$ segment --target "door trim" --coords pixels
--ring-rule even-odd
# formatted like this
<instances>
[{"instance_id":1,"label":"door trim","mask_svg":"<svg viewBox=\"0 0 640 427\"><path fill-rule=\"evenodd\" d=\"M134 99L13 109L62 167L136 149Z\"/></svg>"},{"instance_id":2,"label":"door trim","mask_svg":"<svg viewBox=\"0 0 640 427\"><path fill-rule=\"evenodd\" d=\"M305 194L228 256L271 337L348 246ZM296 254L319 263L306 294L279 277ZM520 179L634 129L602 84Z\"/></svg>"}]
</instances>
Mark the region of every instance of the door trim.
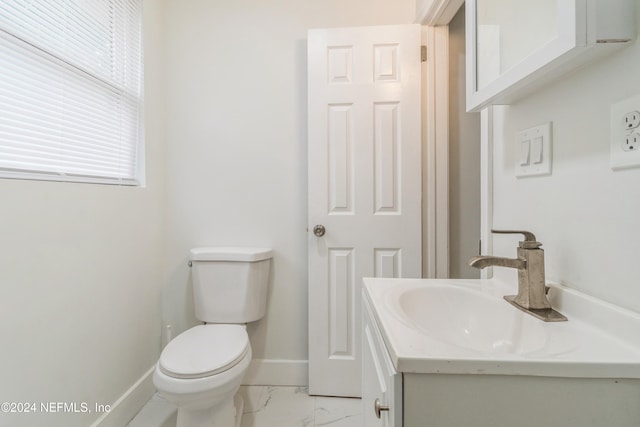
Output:
<instances>
[{"instance_id":1,"label":"door trim","mask_svg":"<svg viewBox=\"0 0 640 427\"><path fill-rule=\"evenodd\" d=\"M480 224L481 244L480 250L482 254L488 255L493 254L493 243L491 230L493 227L493 154L494 106L489 106L481 110L481 150L480 154L481 170L481 203L480 210L481 220ZM481 270L481 279L490 279L493 275L493 268L489 267Z\"/></svg>"},{"instance_id":2,"label":"door trim","mask_svg":"<svg viewBox=\"0 0 640 427\"><path fill-rule=\"evenodd\" d=\"M447 26L459 9L464 4L464 0L418 0L417 17L417 22L418 22L424 25L437 26ZM423 6L419 6L421 2Z\"/></svg>"},{"instance_id":3,"label":"door trim","mask_svg":"<svg viewBox=\"0 0 640 427\"><path fill-rule=\"evenodd\" d=\"M423 175L422 179L423 191L423 278L449 278L449 272L449 105L449 65L448 26L422 26L422 39L427 48L427 61L422 63L423 143Z\"/></svg>"},{"instance_id":4,"label":"door trim","mask_svg":"<svg viewBox=\"0 0 640 427\"><path fill-rule=\"evenodd\" d=\"M423 6L417 10L417 22L437 27L423 27L423 41L427 46L428 58L437 58L429 65L433 69L423 82L423 95L435 90L435 97L428 104L423 104L425 113L423 124L427 134L429 126L444 127L448 132L448 91L437 91L439 78L448 78L448 37L443 39L434 36L438 29L445 29L448 35L448 25L460 7L464 7L464 0L418 0ZM489 106L481 111L481 222L480 226L481 244L481 253L489 255L493 254L493 242L491 231L493 224L493 152L494 130L497 126L494 122L503 120L505 106ZM424 277L441 277L437 267L437 261L431 258L433 252L448 254L448 241L437 240L435 248L423 246L424 257L423 272ZM423 234L423 242L429 242L424 236L438 224L437 220L444 215L448 218L448 198L445 207L431 205L425 202L424 211L427 219ZM423 137L425 152L435 152L437 147L448 152L448 135L440 137ZM442 115L430 123L427 109L446 112L446 120ZM481 278L492 278L492 267L481 271ZM438 181L436 188L448 190L448 175L444 182ZM435 180L438 176L423 177L423 188L429 190L428 179ZM423 167L428 168L430 164L425 161ZM425 198L430 197L434 200L434 196L425 194ZM445 105L447 110L437 110ZM442 196L435 201L443 200ZM424 36L430 32L431 36ZM436 135L443 135L440 131Z\"/></svg>"}]
</instances>

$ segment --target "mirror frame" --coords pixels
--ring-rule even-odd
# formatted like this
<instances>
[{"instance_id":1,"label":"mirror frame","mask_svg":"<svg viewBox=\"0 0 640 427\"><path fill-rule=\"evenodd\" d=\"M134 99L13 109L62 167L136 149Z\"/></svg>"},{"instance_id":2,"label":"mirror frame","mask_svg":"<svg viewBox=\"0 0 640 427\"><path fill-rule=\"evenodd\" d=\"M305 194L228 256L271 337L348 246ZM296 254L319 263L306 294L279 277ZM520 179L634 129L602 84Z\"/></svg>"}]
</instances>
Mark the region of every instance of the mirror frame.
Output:
<instances>
[{"instance_id":1,"label":"mirror frame","mask_svg":"<svg viewBox=\"0 0 640 427\"><path fill-rule=\"evenodd\" d=\"M601 0L558 0L557 13L557 36L530 54L523 60L501 74L482 88L477 89L477 57L476 52L477 36L477 0L466 0L466 19L467 111L479 111L488 105L503 104L510 104L535 90L544 84L598 56L623 46L635 37L635 9L634 0L617 0L608 2ZM589 55L582 55L589 50L595 50Z\"/></svg>"}]
</instances>

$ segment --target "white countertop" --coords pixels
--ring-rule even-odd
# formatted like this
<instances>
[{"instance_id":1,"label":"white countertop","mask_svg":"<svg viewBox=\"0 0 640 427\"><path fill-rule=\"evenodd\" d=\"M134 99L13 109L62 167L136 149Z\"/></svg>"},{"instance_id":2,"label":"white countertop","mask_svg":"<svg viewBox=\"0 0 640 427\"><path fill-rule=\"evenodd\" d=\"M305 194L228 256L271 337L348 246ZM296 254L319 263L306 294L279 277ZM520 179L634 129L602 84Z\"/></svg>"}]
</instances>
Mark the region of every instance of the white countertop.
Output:
<instances>
[{"instance_id":1,"label":"white countertop","mask_svg":"<svg viewBox=\"0 0 640 427\"><path fill-rule=\"evenodd\" d=\"M483 374L599 378L640 378L640 314L617 307L565 287L552 286L549 298L555 309L569 318L567 322L545 322L535 319L502 300L503 295L516 294L516 286L492 280L396 279L364 278L363 297L372 309L393 363L398 372L411 373ZM398 300L406 291L422 287L452 286L458 289L482 294L482 298L494 298L514 312L508 315L519 322L530 322L529 317L540 324L535 326L535 331L542 331L544 339L529 350L524 345L519 352L486 352L455 344L420 327L404 314ZM451 322L452 317L444 316L441 322ZM466 313L474 309L466 306ZM518 339L526 340L526 336Z\"/></svg>"}]
</instances>

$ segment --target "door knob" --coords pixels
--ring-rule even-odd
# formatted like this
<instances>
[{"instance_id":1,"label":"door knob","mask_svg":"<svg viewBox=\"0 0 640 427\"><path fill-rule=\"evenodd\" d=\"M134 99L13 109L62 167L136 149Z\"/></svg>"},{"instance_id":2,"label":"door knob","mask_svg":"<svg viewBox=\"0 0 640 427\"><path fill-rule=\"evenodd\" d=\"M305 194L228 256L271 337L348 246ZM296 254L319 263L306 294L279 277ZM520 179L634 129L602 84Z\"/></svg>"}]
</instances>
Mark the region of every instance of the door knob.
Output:
<instances>
[{"instance_id":1,"label":"door knob","mask_svg":"<svg viewBox=\"0 0 640 427\"><path fill-rule=\"evenodd\" d=\"M320 237L324 236L324 235L326 231L324 226L322 225L315 225L313 229L313 232L315 236Z\"/></svg>"},{"instance_id":2,"label":"door knob","mask_svg":"<svg viewBox=\"0 0 640 427\"><path fill-rule=\"evenodd\" d=\"M381 418L381 412L384 411L389 411L389 406L385 406L381 405L380 400L377 398L376 397L374 404L374 409L376 417L379 419Z\"/></svg>"}]
</instances>

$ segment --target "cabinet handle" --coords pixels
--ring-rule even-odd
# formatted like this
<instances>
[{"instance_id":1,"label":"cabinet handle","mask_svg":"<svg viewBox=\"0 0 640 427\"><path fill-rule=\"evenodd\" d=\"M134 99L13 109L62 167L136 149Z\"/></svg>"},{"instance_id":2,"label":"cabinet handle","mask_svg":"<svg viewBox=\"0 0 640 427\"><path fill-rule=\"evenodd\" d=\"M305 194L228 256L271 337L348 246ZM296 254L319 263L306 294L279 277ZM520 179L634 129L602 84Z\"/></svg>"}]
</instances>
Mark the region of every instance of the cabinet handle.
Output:
<instances>
[{"instance_id":1,"label":"cabinet handle","mask_svg":"<svg viewBox=\"0 0 640 427\"><path fill-rule=\"evenodd\" d=\"M382 406L379 399L377 398L376 397L374 404L374 411L377 418L380 419L381 417L381 412L384 411L389 411L389 406Z\"/></svg>"}]
</instances>

